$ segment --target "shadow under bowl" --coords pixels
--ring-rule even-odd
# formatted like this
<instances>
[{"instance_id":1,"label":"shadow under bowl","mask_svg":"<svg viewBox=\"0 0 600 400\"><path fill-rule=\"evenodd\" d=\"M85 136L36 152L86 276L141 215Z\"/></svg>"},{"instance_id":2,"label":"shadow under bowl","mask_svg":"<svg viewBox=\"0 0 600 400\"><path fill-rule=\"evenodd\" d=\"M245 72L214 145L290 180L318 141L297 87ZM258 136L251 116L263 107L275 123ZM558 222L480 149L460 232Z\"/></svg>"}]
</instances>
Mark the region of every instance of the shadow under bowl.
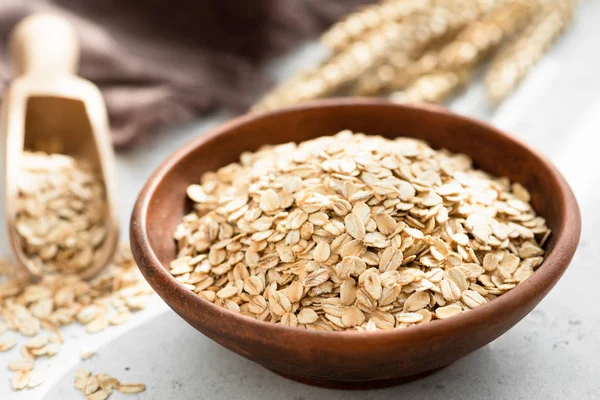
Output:
<instances>
[{"instance_id":1,"label":"shadow under bowl","mask_svg":"<svg viewBox=\"0 0 600 400\"><path fill-rule=\"evenodd\" d=\"M382 100L356 98L325 100L267 114L243 116L203 134L174 153L151 176L138 198L131 220L131 243L135 260L148 282L170 307L197 330L225 347L282 375L330 387L376 385L417 376L440 368L471 353L502 335L531 311L554 286L570 263L579 241L581 226L580 213L574 196L565 180L548 160L519 140L484 123L452 114L440 108L399 105ZM241 152L257 150L261 145L303 141L321 136L334 134L343 129L391 137L406 136L425 140L433 147L466 154L472 157L476 167L498 176L506 176L530 189L532 205L554 232L546 246L546 259L533 276L506 294L483 306L451 318L405 329L371 332L318 332L285 327L255 320L213 305L183 287L170 275L168 266L177 253L172 233L189 209L186 199L186 186L198 182L201 175L238 160Z\"/></svg>"}]
</instances>

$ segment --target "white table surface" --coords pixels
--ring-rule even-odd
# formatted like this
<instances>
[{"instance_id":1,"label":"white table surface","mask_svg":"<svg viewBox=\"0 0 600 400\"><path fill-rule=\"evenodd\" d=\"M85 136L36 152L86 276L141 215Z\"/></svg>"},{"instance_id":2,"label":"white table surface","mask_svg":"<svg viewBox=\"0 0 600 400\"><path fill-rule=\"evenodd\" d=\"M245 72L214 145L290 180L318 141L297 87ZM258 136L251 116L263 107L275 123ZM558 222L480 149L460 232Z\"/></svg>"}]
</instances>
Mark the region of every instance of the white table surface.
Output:
<instances>
[{"instance_id":1,"label":"white table surface","mask_svg":"<svg viewBox=\"0 0 600 400\"><path fill-rule=\"evenodd\" d=\"M495 111L485 107L482 85L476 85L450 105L454 111L486 120L519 136L549 157L567 178L577 196L583 215L582 240L570 268L554 289L535 310L510 331L489 345L443 370L424 379L400 386L376 391L350 392L326 390L291 382L215 344L186 324L155 295L148 307L128 323L95 335L87 335L80 326L66 329L67 342L57 357L36 363L36 368L44 373L47 382L33 390L17 393L10 391L7 370L0 368L0 399L83 399L83 395L73 388L74 369L82 367L98 372L106 372L124 381L146 382L147 391L139 395L113 395L110 399L359 399L418 398L443 399L600 399L600 309L597 288L600 281L600 120L600 0L584 0L579 8L574 26L533 72L514 95ZM184 143L227 117L217 116L166 130L132 152L118 155L119 192L123 230L127 232L128 219L137 194L146 179L161 160ZM309 65L318 57L319 50L310 46L271 68L275 76L286 76L300 64ZM0 366L18 357L17 349L7 353L0 353ZM79 357L81 349L97 351L96 357L82 362ZM6 251L4 231L0 241L0 249Z\"/></svg>"}]
</instances>

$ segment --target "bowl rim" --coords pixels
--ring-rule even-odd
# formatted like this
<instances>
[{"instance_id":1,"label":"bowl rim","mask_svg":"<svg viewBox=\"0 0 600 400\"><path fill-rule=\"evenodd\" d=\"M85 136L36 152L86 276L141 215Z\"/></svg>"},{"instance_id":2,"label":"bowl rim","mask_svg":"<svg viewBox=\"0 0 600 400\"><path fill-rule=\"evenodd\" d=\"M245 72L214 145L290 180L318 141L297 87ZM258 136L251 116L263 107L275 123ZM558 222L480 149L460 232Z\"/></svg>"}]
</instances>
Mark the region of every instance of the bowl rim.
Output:
<instances>
[{"instance_id":1,"label":"bowl rim","mask_svg":"<svg viewBox=\"0 0 600 400\"><path fill-rule=\"evenodd\" d=\"M400 340L421 337L438 337L450 332L492 322L503 315L505 311L515 309L526 299L543 298L552 288L566 270L578 245L581 232L581 214L575 197L567 182L554 165L543 155L518 138L477 119L456 114L443 107L432 105L411 105L394 103L384 99L362 98L335 98L308 102L303 104L270 112L243 115L211 128L185 144L166 158L149 177L136 201L131 218L130 235L132 246L137 265L152 286L162 287L167 286L175 288L173 293L155 291L169 304L168 297L178 297L183 299L187 305L199 312L204 308L232 320L241 327L268 330L269 335L288 335L286 339L298 338L328 340L341 340L347 343L386 340ZM498 135L529 152L551 175L560 190L557 198L564 212L555 246L532 276L507 293L482 306L449 318L404 329L378 330L373 332L341 331L316 331L289 327L262 321L236 313L215 305L182 286L168 271L168 267L161 263L150 245L146 225L149 205L160 182L180 161L198 148L216 137L242 125L288 113L295 113L322 107L395 107L406 112L418 111L450 117L474 125ZM526 311L518 320L522 318L530 311Z\"/></svg>"}]
</instances>

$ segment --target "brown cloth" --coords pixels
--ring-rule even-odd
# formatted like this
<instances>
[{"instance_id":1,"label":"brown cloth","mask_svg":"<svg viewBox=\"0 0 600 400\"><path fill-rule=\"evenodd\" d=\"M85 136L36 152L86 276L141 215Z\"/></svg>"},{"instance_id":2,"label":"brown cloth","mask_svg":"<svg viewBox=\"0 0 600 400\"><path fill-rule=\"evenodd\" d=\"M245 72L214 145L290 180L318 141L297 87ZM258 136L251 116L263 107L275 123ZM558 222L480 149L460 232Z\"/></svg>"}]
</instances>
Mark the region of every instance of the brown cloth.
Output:
<instances>
[{"instance_id":1,"label":"brown cloth","mask_svg":"<svg viewBox=\"0 0 600 400\"><path fill-rule=\"evenodd\" d=\"M99 85L105 97L111 121L114 142L117 147L130 146L147 132L162 124L185 121L220 108L239 112L245 110L269 84L260 70L265 60L281 54L301 41L312 37L356 7L374 0L76 0L0 0L0 85L5 86L12 75L6 55L6 38L16 23L25 16L35 11L53 11L65 16L75 25L80 37L82 53L79 74Z\"/></svg>"}]
</instances>

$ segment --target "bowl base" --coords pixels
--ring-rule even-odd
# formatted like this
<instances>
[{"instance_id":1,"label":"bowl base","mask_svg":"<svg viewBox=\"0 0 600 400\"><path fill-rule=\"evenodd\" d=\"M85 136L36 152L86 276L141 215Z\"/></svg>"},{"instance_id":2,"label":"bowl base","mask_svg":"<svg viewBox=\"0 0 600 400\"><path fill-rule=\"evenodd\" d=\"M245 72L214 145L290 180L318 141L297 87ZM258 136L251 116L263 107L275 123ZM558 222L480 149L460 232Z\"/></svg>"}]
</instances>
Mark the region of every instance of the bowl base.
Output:
<instances>
[{"instance_id":1,"label":"bowl base","mask_svg":"<svg viewBox=\"0 0 600 400\"><path fill-rule=\"evenodd\" d=\"M425 377L437 372L446 367L446 366L445 366L427 371L417 374L404 377L389 379L369 381L343 381L325 380L286 374L271 370L275 373L283 377L300 383L323 388L343 390L369 390L385 388L405 384Z\"/></svg>"}]
</instances>

